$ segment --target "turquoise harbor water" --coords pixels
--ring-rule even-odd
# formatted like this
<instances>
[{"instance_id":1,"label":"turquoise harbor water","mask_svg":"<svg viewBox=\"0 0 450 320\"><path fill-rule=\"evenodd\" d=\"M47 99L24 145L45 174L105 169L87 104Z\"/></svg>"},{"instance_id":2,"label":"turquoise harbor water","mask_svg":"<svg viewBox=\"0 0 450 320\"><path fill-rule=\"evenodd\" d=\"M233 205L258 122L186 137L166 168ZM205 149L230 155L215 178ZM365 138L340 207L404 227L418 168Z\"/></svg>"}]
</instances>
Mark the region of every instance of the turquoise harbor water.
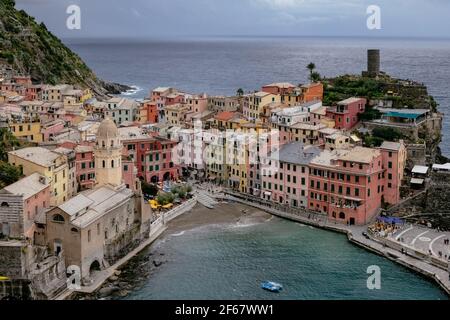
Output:
<instances>
[{"instance_id":1,"label":"turquoise harbor water","mask_svg":"<svg viewBox=\"0 0 450 320\"><path fill-rule=\"evenodd\" d=\"M162 238L136 259L142 259L152 252L163 252L165 263L150 276L140 281L139 285L125 299L328 299L447 299L446 295L432 282L388 260L365 251L349 243L344 235L313 228L289 221L274 218L267 222L241 227L232 224L201 227ZM378 265L381 269L381 290L368 290L366 285L367 277L367 266ZM285 289L279 294L268 293L259 288L262 280L270 280L282 283Z\"/></svg>"}]
</instances>

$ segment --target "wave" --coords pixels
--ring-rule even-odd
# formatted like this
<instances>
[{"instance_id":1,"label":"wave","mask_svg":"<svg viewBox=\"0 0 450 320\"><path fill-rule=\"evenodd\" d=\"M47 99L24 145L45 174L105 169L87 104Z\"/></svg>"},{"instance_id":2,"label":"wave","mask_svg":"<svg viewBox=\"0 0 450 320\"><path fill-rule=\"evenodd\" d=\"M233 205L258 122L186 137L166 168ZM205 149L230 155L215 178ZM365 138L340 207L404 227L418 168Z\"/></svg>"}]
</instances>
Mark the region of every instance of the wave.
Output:
<instances>
[{"instance_id":1,"label":"wave","mask_svg":"<svg viewBox=\"0 0 450 320\"><path fill-rule=\"evenodd\" d=\"M121 93L121 95L130 96L136 95L139 92L143 90L143 89L138 86L133 86L135 85L131 86L130 87L132 88L126 91Z\"/></svg>"},{"instance_id":2,"label":"wave","mask_svg":"<svg viewBox=\"0 0 450 320\"><path fill-rule=\"evenodd\" d=\"M181 231L181 232L174 234L170 235L176 237L184 235L186 231Z\"/></svg>"}]
</instances>

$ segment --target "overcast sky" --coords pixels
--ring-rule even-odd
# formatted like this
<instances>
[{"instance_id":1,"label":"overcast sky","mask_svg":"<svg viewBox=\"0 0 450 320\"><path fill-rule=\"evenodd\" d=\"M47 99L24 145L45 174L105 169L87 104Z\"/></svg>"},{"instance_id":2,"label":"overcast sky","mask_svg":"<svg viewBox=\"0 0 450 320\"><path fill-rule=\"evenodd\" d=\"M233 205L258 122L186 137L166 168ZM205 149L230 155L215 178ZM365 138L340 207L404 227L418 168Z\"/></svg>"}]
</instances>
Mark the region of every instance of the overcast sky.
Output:
<instances>
[{"instance_id":1,"label":"overcast sky","mask_svg":"<svg viewBox=\"0 0 450 320\"><path fill-rule=\"evenodd\" d=\"M356 36L449 37L450 23L450 0L16 0L17 7L25 10L40 21L44 21L48 28L61 37L143 37L156 38L168 36L260 35L313 36ZM77 4L81 9L81 30L70 30L66 28L66 9L71 4ZM373 4L381 7L381 30L368 30L366 26L367 15L366 8Z\"/></svg>"}]
</instances>

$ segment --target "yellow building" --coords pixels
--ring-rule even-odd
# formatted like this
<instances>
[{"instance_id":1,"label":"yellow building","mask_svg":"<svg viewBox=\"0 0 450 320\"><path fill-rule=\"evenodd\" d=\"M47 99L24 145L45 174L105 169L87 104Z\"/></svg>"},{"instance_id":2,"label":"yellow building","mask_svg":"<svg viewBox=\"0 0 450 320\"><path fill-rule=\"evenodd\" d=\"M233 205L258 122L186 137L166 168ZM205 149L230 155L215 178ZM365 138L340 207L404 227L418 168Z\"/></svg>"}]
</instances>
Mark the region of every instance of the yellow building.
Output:
<instances>
[{"instance_id":1,"label":"yellow building","mask_svg":"<svg viewBox=\"0 0 450 320\"><path fill-rule=\"evenodd\" d=\"M190 111L188 106L181 104L175 104L173 105L167 106L163 109L165 110L166 123L172 125L181 125L185 123L186 118L186 114Z\"/></svg>"},{"instance_id":2,"label":"yellow building","mask_svg":"<svg viewBox=\"0 0 450 320\"><path fill-rule=\"evenodd\" d=\"M82 103L86 102L88 100L93 98L93 95L90 89L86 89L82 90L82 95L80 99Z\"/></svg>"},{"instance_id":3,"label":"yellow building","mask_svg":"<svg viewBox=\"0 0 450 320\"><path fill-rule=\"evenodd\" d=\"M228 167L228 186L233 189L242 192L247 193L247 175L249 155L248 146L248 142L245 136L242 132L237 132L227 137L226 146L226 159Z\"/></svg>"},{"instance_id":4,"label":"yellow building","mask_svg":"<svg viewBox=\"0 0 450 320\"><path fill-rule=\"evenodd\" d=\"M299 122L287 128L291 136L289 140L290 141L302 142L305 145L316 145L320 143L319 134L321 130L327 128L325 124L318 124L316 125L307 123Z\"/></svg>"},{"instance_id":5,"label":"yellow building","mask_svg":"<svg viewBox=\"0 0 450 320\"><path fill-rule=\"evenodd\" d=\"M260 91L255 93L249 94L245 96L243 104L243 115L249 119L255 120L259 120L265 116L265 107L271 104L275 105L281 103L281 96L272 94L265 92Z\"/></svg>"},{"instance_id":6,"label":"yellow building","mask_svg":"<svg viewBox=\"0 0 450 320\"><path fill-rule=\"evenodd\" d=\"M39 143L43 141L41 130L41 125L39 121L33 122L10 122L9 125L10 130L14 136L20 139L25 139L30 142Z\"/></svg>"},{"instance_id":7,"label":"yellow building","mask_svg":"<svg viewBox=\"0 0 450 320\"><path fill-rule=\"evenodd\" d=\"M67 157L62 154L58 154L42 147L31 147L9 152L8 159L9 163L17 167L21 167L25 176L30 175L34 173L38 173L48 178L51 186L51 193L50 206L57 206L68 200L68 164Z\"/></svg>"},{"instance_id":8,"label":"yellow building","mask_svg":"<svg viewBox=\"0 0 450 320\"><path fill-rule=\"evenodd\" d=\"M228 166L226 160L226 140L224 136L222 136L217 139L211 143L205 142L205 151L204 153L205 157L205 161L207 176L210 180L216 180L216 182L222 182L228 180Z\"/></svg>"}]
</instances>

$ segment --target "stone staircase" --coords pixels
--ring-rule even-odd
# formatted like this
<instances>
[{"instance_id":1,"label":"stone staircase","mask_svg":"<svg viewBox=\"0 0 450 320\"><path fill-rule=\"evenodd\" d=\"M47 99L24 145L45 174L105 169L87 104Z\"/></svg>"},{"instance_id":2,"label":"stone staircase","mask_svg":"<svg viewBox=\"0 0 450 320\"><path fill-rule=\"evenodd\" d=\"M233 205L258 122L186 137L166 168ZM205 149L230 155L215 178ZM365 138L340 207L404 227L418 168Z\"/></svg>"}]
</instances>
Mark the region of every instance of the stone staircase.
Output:
<instances>
[{"instance_id":1,"label":"stone staircase","mask_svg":"<svg viewBox=\"0 0 450 320\"><path fill-rule=\"evenodd\" d=\"M218 204L218 202L210 196L207 192L200 190L197 193L197 201L204 206L210 209L213 209L216 204Z\"/></svg>"}]
</instances>

